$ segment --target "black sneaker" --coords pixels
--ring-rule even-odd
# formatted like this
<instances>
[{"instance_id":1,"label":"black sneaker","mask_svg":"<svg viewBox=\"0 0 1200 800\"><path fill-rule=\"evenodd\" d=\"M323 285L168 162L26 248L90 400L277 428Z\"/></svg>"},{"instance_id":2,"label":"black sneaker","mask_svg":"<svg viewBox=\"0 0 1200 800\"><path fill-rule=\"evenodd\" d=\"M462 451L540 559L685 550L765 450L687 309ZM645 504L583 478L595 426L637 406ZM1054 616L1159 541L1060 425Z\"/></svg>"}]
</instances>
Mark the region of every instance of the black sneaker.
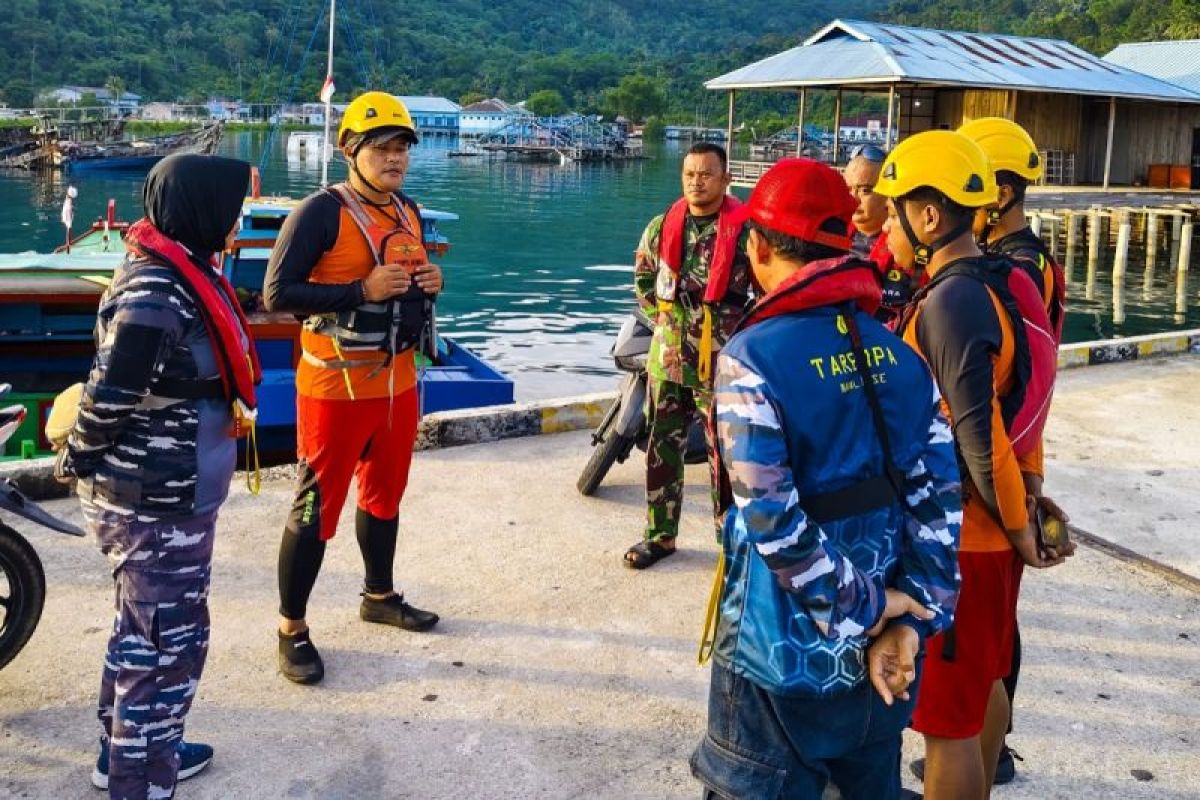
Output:
<instances>
[{"instance_id":1,"label":"black sneaker","mask_svg":"<svg viewBox=\"0 0 1200 800\"><path fill-rule=\"evenodd\" d=\"M360 608L360 618L365 621L390 625L411 631L422 632L433 628L441 618L435 613L422 610L410 605L404 601L403 595L394 594L384 599L374 599L364 595Z\"/></svg>"},{"instance_id":2,"label":"black sneaker","mask_svg":"<svg viewBox=\"0 0 1200 800\"><path fill-rule=\"evenodd\" d=\"M278 632L279 645L278 658L279 671L289 680L299 684L313 684L322 680L324 673L323 661L306 631L291 635Z\"/></svg>"},{"instance_id":3,"label":"black sneaker","mask_svg":"<svg viewBox=\"0 0 1200 800\"><path fill-rule=\"evenodd\" d=\"M1015 778L1015 760L1022 760L1019 754L1012 750L1007 745L1003 745L1000 753L993 783L993 785L1003 785L1011 783Z\"/></svg>"},{"instance_id":4,"label":"black sneaker","mask_svg":"<svg viewBox=\"0 0 1200 800\"><path fill-rule=\"evenodd\" d=\"M1015 780L1015 759L1023 759L1005 744L1000 753L993 783L994 786L1005 785ZM925 759L921 758L912 762L910 769L914 776L923 781L924 773Z\"/></svg>"},{"instance_id":5,"label":"black sneaker","mask_svg":"<svg viewBox=\"0 0 1200 800\"><path fill-rule=\"evenodd\" d=\"M180 757L180 765L176 776L178 781L186 780L198 774L208 767L213 757L213 748L207 744L180 742L177 746ZM105 790L109 789L109 770L110 746L107 740L101 739L99 755L91 777L94 788Z\"/></svg>"}]
</instances>

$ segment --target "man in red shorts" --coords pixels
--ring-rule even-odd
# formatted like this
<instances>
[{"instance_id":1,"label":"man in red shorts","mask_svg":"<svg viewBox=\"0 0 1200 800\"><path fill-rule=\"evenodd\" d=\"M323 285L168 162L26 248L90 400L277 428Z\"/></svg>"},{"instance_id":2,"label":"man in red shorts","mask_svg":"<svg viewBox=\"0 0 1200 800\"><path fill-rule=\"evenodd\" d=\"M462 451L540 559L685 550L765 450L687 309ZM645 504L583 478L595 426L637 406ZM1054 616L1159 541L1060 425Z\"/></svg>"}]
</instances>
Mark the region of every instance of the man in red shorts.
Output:
<instances>
[{"instance_id":1,"label":"man in red shorts","mask_svg":"<svg viewBox=\"0 0 1200 800\"><path fill-rule=\"evenodd\" d=\"M426 631L439 621L436 614L410 606L394 589L392 572L398 531L398 510L407 482L419 413L414 351L428 327L429 298L443 287L440 270L427 261L418 206L399 191L409 166L409 148L417 143L416 129L405 105L389 93L369 92L353 101L344 115L337 142L349 166L349 179L308 196L287 218L272 254L265 283L265 300L269 310L292 312L305 319L301 342L304 351L296 374L298 455L301 473L296 499L284 531L279 556L280 614L278 665L283 676L297 683L315 683L324 676L324 664L311 640L306 619L307 603L353 477L358 487L355 529L366 572L360 618L409 630Z\"/></svg>"},{"instance_id":2,"label":"man in red shorts","mask_svg":"<svg viewBox=\"0 0 1200 800\"><path fill-rule=\"evenodd\" d=\"M1028 277L1005 260L985 258L971 236L975 209L996 203L997 191L993 170L980 147L959 133L932 130L906 139L887 158L875 190L889 198L888 245L899 265L929 279L900 317L897 332L926 359L942 394L961 462L964 498L959 557L961 587L953 629L930 640L913 725L926 739L925 793L930 800L977 800L988 797L1008 717L1008 700L1001 681L1010 671L1018 589L1023 566L1048 567L1063 561L1059 554L1039 546L1031 520L1033 499L1027 496L1020 461L1009 432L1030 401L1029 345L1014 293L1037 292ZM1040 303L1033 303L1041 329L1049 326Z\"/></svg>"}]
</instances>

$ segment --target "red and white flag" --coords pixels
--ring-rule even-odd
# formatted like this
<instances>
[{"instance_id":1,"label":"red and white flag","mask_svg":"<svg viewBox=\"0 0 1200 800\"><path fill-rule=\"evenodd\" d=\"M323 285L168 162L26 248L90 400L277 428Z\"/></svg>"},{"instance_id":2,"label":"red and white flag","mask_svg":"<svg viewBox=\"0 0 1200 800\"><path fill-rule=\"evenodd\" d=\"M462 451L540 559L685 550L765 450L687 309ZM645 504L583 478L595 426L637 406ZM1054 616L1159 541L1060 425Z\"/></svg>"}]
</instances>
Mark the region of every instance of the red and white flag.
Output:
<instances>
[{"instance_id":1,"label":"red and white flag","mask_svg":"<svg viewBox=\"0 0 1200 800\"><path fill-rule=\"evenodd\" d=\"M74 201L78 194L78 190L72 186L67 190L63 205L60 219L65 227L68 229L72 228L74 215Z\"/></svg>"},{"instance_id":2,"label":"red and white flag","mask_svg":"<svg viewBox=\"0 0 1200 800\"><path fill-rule=\"evenodd\" d=\"M319 97L320 101L324 103L328 103L330 102L335 91L335 87L332 75L328 75L325 80L320 92Z\"/></svg>"}]
</instances>

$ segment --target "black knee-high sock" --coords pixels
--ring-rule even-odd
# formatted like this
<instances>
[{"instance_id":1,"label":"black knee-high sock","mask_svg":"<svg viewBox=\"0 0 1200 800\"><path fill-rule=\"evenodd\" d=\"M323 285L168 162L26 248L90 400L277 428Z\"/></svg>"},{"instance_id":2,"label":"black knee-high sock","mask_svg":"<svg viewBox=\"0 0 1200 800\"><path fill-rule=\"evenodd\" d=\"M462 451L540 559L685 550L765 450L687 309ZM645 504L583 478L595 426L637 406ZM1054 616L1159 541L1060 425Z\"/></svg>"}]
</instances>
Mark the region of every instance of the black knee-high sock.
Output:
<instances>
[{"instance_id":1,"label":"black knee-high sock","mask_svg":"<svg viewBox=\"0 0 1200 800\"><path fill-rule=\"evenodd\" d=\"M393 565L398 533L398 516L389 520L377 518L360 508L356 514L356 535L362 555L365 571L364 587L366 592L374 594L385 594L393 591Z\"/></svg>"},{"instance_id":2,"label":"black knee-high sock","mask_svg":"<svg viewBox=\"0 0 1200 800\"><path fill-rule=\"evenodd\" d=\"M283 533L278 562L278 573L281 615L292 620L304 619L306 615L306 606L322 564L327 544L316 536L297 533L287 528Z\"/></svg>"},{"instance_id":3,"label":"black knee-high sock","mask_svg":"<svg viewBox=\"0 0 1200 800\"><path fill-rule=\"evenodd\" d=\"M1013 728L1014 701L1021 665L1021 638L1018 624L1014 631L1013 653L1010 673L1003 681L1010 705L1010 715L1007 733L1011 733Z\"/></svg>"}]
</instances>

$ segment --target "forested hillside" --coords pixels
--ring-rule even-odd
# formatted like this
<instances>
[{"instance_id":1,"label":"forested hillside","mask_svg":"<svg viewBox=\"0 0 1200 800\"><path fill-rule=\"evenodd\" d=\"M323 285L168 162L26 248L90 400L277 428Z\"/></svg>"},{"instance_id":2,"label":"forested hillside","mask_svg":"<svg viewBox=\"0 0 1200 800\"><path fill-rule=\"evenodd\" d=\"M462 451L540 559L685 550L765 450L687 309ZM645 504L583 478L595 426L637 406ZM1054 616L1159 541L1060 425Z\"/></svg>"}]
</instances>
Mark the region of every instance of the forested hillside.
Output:
<instances>
[{"instance_id":1,"label":"forested hillside","mask_svg":"<svg viewBox=\"0 0 1200 800\"><path fill-rule=\"evenodd\" d=\"M752 0L699 4L677 0L500 0L442 0L418 3L384 0L343 0L338 5L335 76L340 98L369 85L386 87L398 93L432 93L456 98L475 93L520 99L541 88L557 89L574 108L594 105L600 92L627 74L644 73L661 81L671 98L679 110L705 100L698 83L720 71L792 44L835 15L869 14L882 7L882 0L787 2ZM0 89L11 106L26 106L32 91L67 83L102 87L113 80L148 99L199 100L217 95L264 101L314 98L324 75L326 0L10 0L0 22Z\"/></svg>"},{"instance_id":2,"label":"forested hillside","mask_svg":"<svg viewBox=\"0 0 1200 800\"><path fill-rule=\"evenodd\" d=\"M656 112L674 119L723 124L723 99L702 89L703 80L798 43L820 25L837 16L887 19L910 24L1066 38L1100 55L1123 40L1200 37L1200 0L889 0L744 0L698 3L681 0L445 0L417 3L388 0L339 0L335 71L339 100L367 87L382 87L398 93L443 95L458 100L497 95L518 101L540 90L556 90L570 109L602 111L604 94L626 76L645 76L660 100ZM64 84L125 88L151 100L203 101L215 96L266 102L313 100L323 79L328 0L8 0L0 25L0 102L28 108L39 91ZM790 115L791 100L779 95L754 94L741 106L749 115Z\"/></svg>"}]
</instances>

